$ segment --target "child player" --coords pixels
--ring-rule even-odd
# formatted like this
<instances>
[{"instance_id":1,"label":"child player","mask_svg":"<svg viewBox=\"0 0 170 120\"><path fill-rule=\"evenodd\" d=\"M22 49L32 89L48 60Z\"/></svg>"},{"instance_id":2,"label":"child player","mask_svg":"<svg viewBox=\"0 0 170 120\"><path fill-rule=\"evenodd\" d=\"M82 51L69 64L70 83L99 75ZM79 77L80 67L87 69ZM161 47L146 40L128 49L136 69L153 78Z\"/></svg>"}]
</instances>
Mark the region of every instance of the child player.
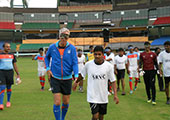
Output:
<instances>
[{"instance_id":1,"label":"child player","mask_svg":"<svg viewBox=\"0 0 170 120\"><path fill-rule=\"evenodd\" d=\"M89 102L91 110L92 116L92 120L103 120L104 118L104 116L107 112L108 94L108 80L110 80L111 81L114 92L114 100L118 105L119 101L119 100L117 96L116 81L114 74L113 75L114 71L113 66L108 62L104 60L104 50L102 46L96 46L94 49L94 60L92 60L86 63L85 66L81 72L81 73L78 78L74 83L73 86L73 90L76 90L76 88L79 82L84 79L87 74L88 76L87 81L87 101Z\"/></svg>"},{"instance_id":2,"label":"child player","mask_svg":"<svg viewBox=\"0 0 170 120\"><path fill-rule=\"evenodd\" d=\"M41 87L41 91L45 90L44 89L45 81L45 76L46 72L44 60L45 57L43 53L43 48L40 48L39 51L39 55L35 56L33 56L32 60L37 60L38 62L38 74L40 81Z\"/></svg>"}]
</instances>

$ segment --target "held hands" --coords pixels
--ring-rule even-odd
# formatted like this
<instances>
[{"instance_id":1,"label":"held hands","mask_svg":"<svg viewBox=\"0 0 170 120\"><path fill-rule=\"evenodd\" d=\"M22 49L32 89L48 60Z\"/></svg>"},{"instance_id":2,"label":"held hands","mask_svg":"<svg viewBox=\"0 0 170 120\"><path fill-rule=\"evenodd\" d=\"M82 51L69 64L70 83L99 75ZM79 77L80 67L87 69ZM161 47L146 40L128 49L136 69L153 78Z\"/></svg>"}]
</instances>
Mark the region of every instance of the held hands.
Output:
<instances>
[{"instance_id":1,"label":"held hands","mask_svg":"<svg viewBox=\"0 0 170 120\"><path fill-rule=\"evenodd\" d=\"M72 86L73 91L75 91L78 85L79 84L75 82L77 81L75 80Z\"/></svg>"},{"instance_id":2,"label":"held hands","mask_svg":"<svg viewBox=\"0 0 170 120\"><path fill-rule=\"evenodd\" d=\"M49 71L48 69L47 73L49 81L51 78L52 76L53 78L53 75L50 69Z\"/></svg>"}]
</instances>

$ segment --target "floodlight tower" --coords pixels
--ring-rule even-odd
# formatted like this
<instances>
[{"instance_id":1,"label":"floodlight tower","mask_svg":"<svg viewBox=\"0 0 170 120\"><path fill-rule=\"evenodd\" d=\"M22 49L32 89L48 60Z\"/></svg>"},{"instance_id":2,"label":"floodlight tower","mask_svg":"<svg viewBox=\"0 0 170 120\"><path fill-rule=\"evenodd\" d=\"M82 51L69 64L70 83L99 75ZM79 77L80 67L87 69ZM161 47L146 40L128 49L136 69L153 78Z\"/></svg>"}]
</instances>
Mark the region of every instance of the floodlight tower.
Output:
<instances>
[{"instance_id":1,"label":"floodlight tower","mask_svg":"<svg viewBox=\"0 0 170 120\"><path fill-rule=\"evenodd\" d=\"M22 5L14 5L14 0L11 0L10 3L11 8L14 8L14 6L18 6L21 7L22 6L24 8L28 8L27 0L22 0Z\"/></svg>"}]
</instances>

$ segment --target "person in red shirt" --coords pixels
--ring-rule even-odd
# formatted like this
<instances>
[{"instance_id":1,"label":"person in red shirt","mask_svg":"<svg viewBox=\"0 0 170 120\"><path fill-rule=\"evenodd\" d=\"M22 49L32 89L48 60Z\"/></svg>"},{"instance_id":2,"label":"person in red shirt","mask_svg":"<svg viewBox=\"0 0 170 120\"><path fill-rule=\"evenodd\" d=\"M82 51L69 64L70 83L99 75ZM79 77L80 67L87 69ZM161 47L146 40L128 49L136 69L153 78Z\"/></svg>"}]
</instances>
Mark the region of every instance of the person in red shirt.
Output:
<instances>
[{"instance_id":1,"label":"person in red shirt","mask_svg":"<svg viewBox=\"0 0 170 120\"><path fill-rule=\"evenodd\" d=\"M143 75L145 86L145 87L148 99L148 101L146 102L151 103L151 100L153 105L156 105L156 94L155 81L155 77L156 73L154 69L154 65L156 65L157 68L157 58L155 53L150 50L150 44L149 42L145 42L144 44L145 50L144 52L140 54L140 69L143 64L144 76ZM151 96L151 92L152 94L152 99Z\"/></svg>"}]
</instances>

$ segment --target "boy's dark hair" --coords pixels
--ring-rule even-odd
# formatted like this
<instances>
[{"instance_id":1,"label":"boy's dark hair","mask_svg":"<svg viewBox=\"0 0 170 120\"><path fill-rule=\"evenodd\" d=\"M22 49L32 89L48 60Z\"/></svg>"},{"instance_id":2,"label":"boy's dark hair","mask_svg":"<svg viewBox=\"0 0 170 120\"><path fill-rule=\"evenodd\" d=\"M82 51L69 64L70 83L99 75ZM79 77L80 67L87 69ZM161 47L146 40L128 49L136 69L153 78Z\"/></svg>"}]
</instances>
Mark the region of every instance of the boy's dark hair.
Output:
<instances>
[{"instance_id":1,"label":"boy's dark hair","mask_svg":"<svg viewBox=\"0 0 170 120\"><path fill-rule=\"evenodd\" d=\"M161 48L157 47L155 48L155 52L159 49Z\"/></svg>"},{"instance_id":2,"label":"boy's dark hair","mask_svg":"<svg viewBox=\"0 0 170 120\"><path fill-rule=\"evenodd\" d=\"M133 49L137 49L140 50L138 49L140 48L136 47Z\"/></svg>"},{"instance_id":3,"label":"boy's dark hair","mask_svg":"<svg viewBox=\"0 0 170 120\"><path fill-rule=\"evenodd\" d=\"M82 50L82 49L78 49L77 52L83 51Z\"/></svg>"},{"instance_id":4,"label":"boy's dark hair","mask_svg":"<svg viewBox=\"0 0 170 120\"><path fill-rule=\"evenodd\" d=\"M149 42L145 42L144 45L150 45L150 43Z\"/></svg>"},{"instance_id":5,"label":"boy's dark hair","mask_svg":"<svg viewBox=\"0 0 170 120\"><path fill-rule=\"evenodd\" d=\"M129 45L128 48L131 47L133 47L133 45Z\"/></svg>"},{"instance_id":6,"label":"boy's dark hair","mask_svg":"<svg viewBox=\"0 0 170 120\"><path fill-rule=\"evenodd\" d=\"M43 48L39 48L39 51L43 51Z\"/></svg>"},{"instance_id":7,"label":"boy's dark hair","mask_svg":"<svg viewBox=\"0 0 170 120\"><path fill-rule=\"evenodd\" d=\"M97 46L94 48L94 52L100 51L100 52L104 53L104 50L102 46Z\"/></svg>"},{"instance_id":8,"label":"boy's dark hair","mask_svg":"<svg viewBox=\"0 0 170 120\"><path fill-rule=\"evenodd\" d=\"M109 47L104 48L106 49L110 49L111 51L111 48Z\"/></svg>"},{"instance_id":9,"label":"boy's dark hair","mask_svg":"<svg viewBox=\"0 0 170 120\"><path fill-rule=\"evenodd\" d=\"M163 44L166 45L170 45L170 41L167 41Z\"/></svg>"},{"instance_id":10,"label":"boy's dark hair","mask_svg":"<svg viewBox=\"0 0 170 120\"><path fill-rule=\"evenodd\" d=\"M89 45L89 49L93 49L93 48L92 44L90 47Z\"/></svg>"},{"instance_id":11,"label":"boy's dark hair","mask_svg":"<svg viewBox=\"0 0 170 120\"><path fill-rule=\"evenodd\" d=\"M121 52L119 51L124 51L124 49L123 48L119 48L118 51Z\"/></svg>"}]
</instances>

